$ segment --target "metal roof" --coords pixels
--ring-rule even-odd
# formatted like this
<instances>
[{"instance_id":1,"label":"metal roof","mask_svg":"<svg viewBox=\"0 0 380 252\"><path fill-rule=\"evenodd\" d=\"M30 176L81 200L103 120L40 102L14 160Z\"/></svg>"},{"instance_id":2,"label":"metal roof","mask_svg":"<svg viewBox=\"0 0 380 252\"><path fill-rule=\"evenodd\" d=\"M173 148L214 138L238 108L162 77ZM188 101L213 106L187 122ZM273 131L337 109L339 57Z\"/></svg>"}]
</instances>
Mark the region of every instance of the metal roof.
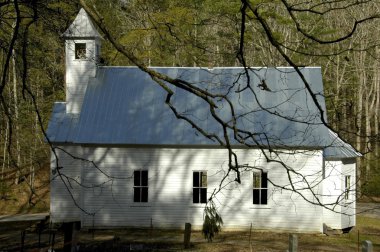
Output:
<instances>
[{"instance_id":1,"label":"metal roof","mask_svg":"<svg viewBox=\"0 0 380 252\"><path fill-rule=\"evenodd\" d=\"M362 156L362 154L357 151L349 144L343 141L336 133L329 129L327 138L328 138L327 142L330 143L325 149L324 147L324 152L323 154L325 158L353 158Z\"/></svg>"},{"instance_id":2,"label":"metal roof","mask_svg":"<svg viewBox=\"0 0 380 252\"><path fill-rule=\"evenodd\" d=\"M75 19L68 29L64 32L62 36L66 38L101 38L100 34L98 33L85 10L81 8Z\"/></svg>"},{"instance_id":3,"label":"metal roof","mask_svg":"<svg viewBox=\"0 0 380 252\"><path fill-rule=\"evenodd\" d=\"M79 120L71 115L63 112L62 104L56 104L49 127L48 136L52 142L68 142L82 144L127 144L150 145L217 145L217 142L207 139L183 120L178 120L165 102L166 92L152 80L150 76L136 67L98 67L96 78L89 80ZM247 77L244 73L244 68L152 68L171 77L181 79L214 93L226 94L234 105L238 128L256 133L255 141L247 139L248 144L278 147L308 147L323 148L330 145L332 141L328 128L321 123L320 114L300 78L293 68L249 68L249 82L253 92L244 88L247 84ZM189 117L208 132L222 137L222 128L210 114L208 104L200 98L168 84L175 92L171 99L178 112ZM326 112L323 92L321 68L313 67L300 69L317 97L321 108ZM225 120L231 120L230 109L225 101L215 101L217 106L216 113ZM228 131L229 136L233 139L233 131ZM231 144L239 144L234 139Z\"/></svg>"},{"instance_id":4,"label":"metal roof","mask_svg":"<svg viewBox=\"0 0 380 252\"><path fill-rule=\"evenodd\" d=\"M48 128L46 133L48 137L50 142L63 142L61 143L69 142L73 142L77 133L77 125L80 117L76 114L66 113L66 102L55 102L54 105L51 118L50 117Z\"/></svg>"}]
</instances>

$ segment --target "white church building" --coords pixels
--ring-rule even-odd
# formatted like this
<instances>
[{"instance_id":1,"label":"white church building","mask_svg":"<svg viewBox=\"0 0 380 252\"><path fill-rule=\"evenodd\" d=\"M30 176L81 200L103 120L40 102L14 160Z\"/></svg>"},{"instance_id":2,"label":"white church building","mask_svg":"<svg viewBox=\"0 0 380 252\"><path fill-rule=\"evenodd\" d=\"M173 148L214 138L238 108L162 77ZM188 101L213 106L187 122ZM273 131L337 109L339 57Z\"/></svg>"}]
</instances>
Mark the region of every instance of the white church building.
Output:
<instances>
[{"instance_id":1,"label":"white church building","mask_svg":"<svg viewBox=\"0 0 380 252\"><path fill-rule=\"evenodd\" d=\"M232 67L210 69L195 67L157 67L152 69L163 74L192 83L200 88L226 94L234 104L238 119L236 123L238 128L257 133L254 140L247 139L248 148L237 141L231 142L241 164L247 164L246 169L241 169L241 183L235 182L236 173L228 173L228 150L201 134L186 121L177 119L165 102L166 92L152 80L150 76L136 67L120 66L102 66L98 64L102 39L85 11L81 9L75 20L64 34L66 55L66 101L55 102L46 135L53 147L51 157L51 220L55 223L80 221L82 227L95 228L136 227L182 228L187 221L195 227L202 227L205 207L210 196L223 185L213 201L224 222L224 228L230 229L239 228L271 229L304 232L323 232L323 223L334 229L347 229L355 225L355 205L356 157L360 156L353 147L346 143L321 122L320 112L311 98L297 72L291 67L266 68L249 68L248 73L253 91L239 89L248 81L244 68ZM172 102L179 113L188 116L204 129L223 138L222 128L210 114L208 105L201 99L178 88L173 88ZM301 71L317 98L322 109L326 112L321 71L320 67L304 67ZM230 115L226 104L220 103L218 109L219 116L227 121ZM268 88L264 90L260 85L264 80ZM269 162L264 153L274 161Z\"/></svg>"}]
</instances>

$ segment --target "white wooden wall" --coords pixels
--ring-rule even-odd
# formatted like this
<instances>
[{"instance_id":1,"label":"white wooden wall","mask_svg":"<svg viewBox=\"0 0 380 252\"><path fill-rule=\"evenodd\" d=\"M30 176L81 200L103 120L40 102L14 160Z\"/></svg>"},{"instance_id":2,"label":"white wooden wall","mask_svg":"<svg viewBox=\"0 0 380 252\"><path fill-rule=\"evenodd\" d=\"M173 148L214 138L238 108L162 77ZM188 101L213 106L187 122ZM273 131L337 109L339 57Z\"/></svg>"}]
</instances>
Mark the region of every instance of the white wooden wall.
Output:
<instances>
[{"instance_id":1,"label":"white wooden wall","mask_svg":"<svg viewBox=\"0 0 380 252\"><path fill-rule=\"evenodd\" d=\"M220 149L193 149L123 148L96 148L84 147L83 152L83 157L96 163L97 167L89 162L77 163L83 167L80 178L84 186L80 188L81 197L80 201L85 210L95 215L89 215L81 212L82 227L117 227L124 226L147 227L161 227L182 228L185 222L190 222L195 227L201 227L203 220L203 214L204 204L192 204L192 171L206 170L208 177L208 194L210 195L220 182L227 169L227 151ZM321 207L306 202L302 196L310 200L317 203L313 197L311 191L306 189L301 177L292 176L294 186L302 192L301 196L293 192L279 189L269 185L269 196L268 205L261 206L252 204L252 171L244 171L242 175L242 181L240 185L234 182L235 174L230 175L227 181L231 182L217 196L215 201L223 218L225 228L248 228L252 224L255 229L267 229L292 230L307 232L321 232L323 219ZM319 196L323 191L320 183L322 171L322 155L320 151L306 151L302 153L281 154L280 159L290 165L292 169L305 175L313 188L313 192ZM249 164L268 171L268 177L273 183L289 187L289 180L284 168L278 162L266 163L259 150L237 150L241 164ZM149 170L149 203L133 203L133 170ZM58 205L70 205L59 200L70 201L61 191L54 189L52 193L52 211L67 211L67 208L57 208ZM55 213L54 216L64 216L65 213ZM58 186L55 182L51 187ZM71 162L65 159L61 162ZM58 192L59 197L54 196ZM66 168L60 170L64 172Z\"/></svg>"},{"instance_id":2,"label":"white wooden wall","mask_svg":"<svg viewBox=\"0 0 380 252\"><path fill-rule=\"evenodd\" d=\"M342 211L345 215L341 215L342 221L342 228L351 227L356 225L356 182L357 184L356 177L356 161L353 159L349 159L351 160L346 160L346 162L342 162L342 167L343 175L350 175L351 177L351 186L350 190L349 197L346 201L345 199L345 204L343 204ZM342 181L344 187L344 177Z\"/></svg>"},{"instance_id":3,"label":"white wooden wall","mask_svg":"<svg viewBox=\"0 0 380 252\"><path fill-rule=\"evenodd\" d=\"M324 221L328 226L334 229L342 229L356 225L355 210L355 205L356 195L355 196L356 185L355 166L356 168L355 160L347 160L344 162L340 161L330 161L325 162L325 178L323 182L324 191L324 204L332 210L323 208ZM344 196L345 185L345 175L351 175L351 187L348 200Z\"/></svg>"},{"instance_id":4,"label":"white wooden wall","mask_svg":"<svg viewBox=\"0 0 380 252\"><path fill-rule=\"evenodd\" d=\"M100 50L100 41L93 39L82 40L76 39L78 40L66 40L66 76L65 74L66 82L66 95L67 113L80 113L80 112L88 82L90 77L95 77L96 71L96 60L98 56L94 54L97 52L95 51L96 45L99 45L97 50ZM75 43L86 43L86 59L75 59Z\"/></svg>"},{"instance_id":5,"label":"white wooden wall","mask_svg":"<svg viewBox=\"0 0 380 252\"><path fill-rule=\"evenodd\" d=\"M80 185L81 179L80 175L81 171L82 161L73 159L71 156L56 148L57 159L53 152L51 155L51 174L50 191L51 197L50 204L51 220L54 222L60 222L79 221L81 216L79 208L75 204L76 202L79 206L81 202L80 191ZM82 156L82 148L79 146L60 146L59 148L63 147L68 153L72 153L78 156ZM57 167L64 167L58 170L62 175L55 171Z\"/></svg>"}]
</instances>

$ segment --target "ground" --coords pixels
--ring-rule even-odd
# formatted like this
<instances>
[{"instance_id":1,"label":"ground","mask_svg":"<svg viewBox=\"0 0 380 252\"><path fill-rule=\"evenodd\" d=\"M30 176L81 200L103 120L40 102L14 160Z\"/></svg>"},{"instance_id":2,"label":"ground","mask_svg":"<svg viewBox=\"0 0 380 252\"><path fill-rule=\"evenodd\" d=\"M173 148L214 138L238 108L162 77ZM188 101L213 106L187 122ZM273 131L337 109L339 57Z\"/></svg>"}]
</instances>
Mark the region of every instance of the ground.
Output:
<instances>
[{"instance_id":1,"label":"ground","mask_svg":"<svg viewBox=\"0 0 380 252\"><path fill-rule=\"evenodd\" d=\"M79 234L78 245L81 251L189 251L193 252L198 251L218 252L237 251L287 251L289 233L256 231L233 232L223 231L210 243L205 240L200 231L193 231L191 237L191 249L183 250L183 231L179 230L135 229L119 229L117 230L98 230L94 231L82 230ZM357 217L358 226L353 229L350 233L340 235L328 236L320 234L298 234L299 246L299 251L356 251L363 240L369 240L373 242L375 252L380 249L380 218L369 217L362 214ZM22 226L14 226L8 225L6 229L0 228L0 251L20 251L20 232ZM38 235L34 226L28 229L25 241L25 251L47 251L51 245L49 245L49 235L51 240L53 232L45 231L41 237L41 246L38 245ZM57 229L54 240L54 251L63 251L63 230Z\"/></svg>"},{"instance_id":2,"label":"ground","mask_svg":"<svg viewBox=\"0 0 380 252\"><path fill-rule=\"evenodd\" d=\"M50 177L49 171L50 173L49 163L44 163L40 168L36 168L35 180L34 189L35 194L31 194L31 191L29 183L29 177L24 177L20 184L16 185L14 184L14 180L12 179L5 180L6 184L6 189L4 195L1 195L0 200L0 215L20 214L25 213L49 212L49 201L50 195L49 191Z\"/></svg>"},{"instance_id":3,"label":"ground","mask_svg":"<svg viewBox=\"0 0 380 252\"><path fill-rule=\"evenodd\" d=\"M369 217L371 217L380 219L380 203L370 202L360 202L358 203L357 204L357 212L362 215Z\"/></svg>"},{"instance_id":4,"label":"ground","mask_svg":"<svg viewBox=\"0 0 380 252\"><path fill-rule=\"evenodd\" d=\"M239 232L233 232L223 231L210 243L205 240L200 231L193 231L191 237L191 248L183 250L183 230L131 229L119 229L117 230L98 230L94 231L82 230L79 234L78 245L81 251L198 251L218 252L237 251L286 251L288 247L288 233L258 231L258 230ZM299 251L359 251L360 243L364 240L369 240L373 242L375 251L380 250L380 203L358 203L358 209L357 226L350 233L332 236L327 236L320 234L298 234L299 246ZM45 230L41 235L41 245L38 244L39 236L35 225L28 226L18 222L11 225L0 225L0 251L20 251L21 230L27 229L25 240L25 251L48 251L54 234L54 251L63 251L63 231L58 227L51 227L50 231ZM48 166L43 170L39 170L36 185L38 196L33 197L33 204L28 204L28 187L24 185L12 188L13 192L21 193L22 197L16 197L12 194L5 200L0 200L0 214L9 214L39 212L48 211L49 201L49 171Z\"/></svg>"}]
</instances>

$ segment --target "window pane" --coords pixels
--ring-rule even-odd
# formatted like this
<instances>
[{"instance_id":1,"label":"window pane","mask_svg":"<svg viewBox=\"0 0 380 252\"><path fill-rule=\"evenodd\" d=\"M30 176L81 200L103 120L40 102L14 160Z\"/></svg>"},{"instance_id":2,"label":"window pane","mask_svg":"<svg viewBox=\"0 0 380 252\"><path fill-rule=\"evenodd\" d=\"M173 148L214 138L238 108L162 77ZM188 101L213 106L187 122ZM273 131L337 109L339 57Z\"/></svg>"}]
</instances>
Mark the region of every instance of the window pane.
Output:
<instances>
[{"instance_id":1,"label":"window pane","mask_svg":"<svg viewBox=\"0 0 380 252\"><path fill-rule=\"evenodd\" d=\"M263 188L267 188L268 186L267 176L268 174L267 172L263 172L262 175L262 183L261 187Z\"/></svg>"},{"instance_id":2,"label":"window pane","mask_svg":"<svg viewBox=\"0 0 380 252\"><path fill-rule=\"evenodd\" d=\"M200 189L201 191L201 203L207 203L207 188L202 188Z\"/></svg>"},{"instance_id":3,"label":"window pane","mask_svg":"<svg viewBox=\"0 0 380 252\"><path fill-rule=\"evenodd\" d=\"M260 189L253 189L253 204L260 204Z\"/></svg>"},{"instance_id":4,"label":"window pane","mask_svg":"<svg viewBox=\"0 0 380 252\"><path fill-rule=\"evenodd\" d=\"M142 186L148 186L148 171L141 171L142 179L141 177Z\"/></svg>"},{"instance_id":5,"label":"window pane","mask_svg":"<svg viewBox=\"0 0 380 252\"><path fill-rule=\"evenodd\" d=\"M199 185L199 172L193 172L193 187L199 187L200 183Z\"/></svg>"},{"instance_id":6,"label":"window pane","mask_svg":"<svg viewBox=\"0 0 380 252\"><path fill-rule=\"evenodd\" d=\"M100 49L98 43L95 48L96 48L95 51L96 49L95 54L96 60L98 60L100 50L98 49Z\"/></svg>"},{"instance_id":7,"label":"window pane","mask_svg":"<svg viewBox=\"0 0 380 252\"><path fill-rule=\"evenodd\" d=\"M85 59L86 57L86 43L75 43L75 59Z\"/></svg>"},{"instance_id":8,"label":"window pane","mask_svg":"<svg viewBox=\"0 0 380 252\"><path fill-rule=\"evenodd\" d=\"M259 188L261 187L260 183L261 185L260 181L261 177L260 179L260 173L253 173L253 188Z\"/></svg>"},{"instance_id":9,"label":"window pane","mask_svg":"<svg viewBox=\"0 0 380 252\"><path fill-rule=\"evenodd\" d=\"M140 186L140 171L134 171L134 186Z\"/></svg>"},{"instance_id":10,"label":"window pane","mask_svg":"<svg viewBox=\"0 0 380 252\"><path fill-rule=\"evenodd\" d=\"M141 188L142 191L141 196L141 202L148 202L148 188L146 187Z\"/></svg>"},{"instance_id":11,"label":"window pane","mask_svg":"<svg viewBox=\"0 0 380 252\"><path fill-rule=\"evenodd\" d=\"M193 188L193 203L199 203L199 190L201 189L197 188Z\"/></svg>"},{"instance_id":12,"label":"window pane","mask_svg":"<svg viewBox=\"0 0 380 252\"><path fill-rule=\"evenodd\" d=\"M268 189L261 189L261 202L259 203L263 204L267 204L267 195Z\"/></svg>"},{"instance_id":13,"label":"window pane","mask_svg":"<svg viewBox=\"0 0 380 252\"><path fill-rule=\"evenodd\" d=\"M134 202L140 202L140 192L141 188L137 187L138 188L134 188Z\"/></svg>"},{"instance_id":14,"label":"window pane","mask_svg":"<svg viewBox=\"0 0 380 252\"><path fill-rule=\"evenodd\" d=\"M345 176L345 185L346 189L349 189L350 185L350 176Z\"/></svg>"},{"instance_id":15,"label":"window pane","mask_svg":"<svg viewBox=\"0 0 380 252\"><path fill-rule=\"evenodd\" d=\"M345 199L349 199L350 182L350 176L348 175L346 176L345 177L345 196L344 194Z\"/></svg>"},{"instance_id":16,"label":"window pane","mask_svg":"<svg viewBox=\"0 0 380 252\"><path fill-rule=\"evenodd\" d=\"M202 175L201 180L201 187L207 187L207 172L201 172Z\"/></svg>"}]
</instances>

